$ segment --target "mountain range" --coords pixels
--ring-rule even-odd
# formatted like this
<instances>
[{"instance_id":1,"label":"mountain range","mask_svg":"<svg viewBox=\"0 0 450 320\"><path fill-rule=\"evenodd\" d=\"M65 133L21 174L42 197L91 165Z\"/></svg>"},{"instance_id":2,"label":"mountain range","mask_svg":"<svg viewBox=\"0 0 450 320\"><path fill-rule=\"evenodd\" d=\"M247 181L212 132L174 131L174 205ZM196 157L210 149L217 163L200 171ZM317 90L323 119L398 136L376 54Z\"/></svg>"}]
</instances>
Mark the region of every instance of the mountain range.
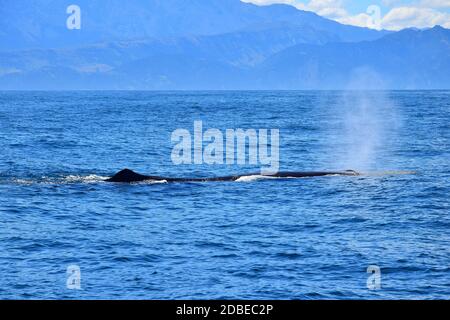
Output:
<instances>
[{"instance_id":1,"label":"mountain range","mask_svg":"<svg viewBox=\"0 0 450 320\"><path fill-rule=\"evenodd\" d=\"M61 0L0 0L0 14L4 19L0 20L0 89L29 90L119 89L153 90L252 89L344 89L350 87L394 89L450 89L450 31L439 26L425 30L408 29L397 32L380 31L344 25L287 5L258 6L235 0L133 0L76 1L81 10L81 30L66 29L67 7L72 2Z\"/></svg>"}]
</instances>

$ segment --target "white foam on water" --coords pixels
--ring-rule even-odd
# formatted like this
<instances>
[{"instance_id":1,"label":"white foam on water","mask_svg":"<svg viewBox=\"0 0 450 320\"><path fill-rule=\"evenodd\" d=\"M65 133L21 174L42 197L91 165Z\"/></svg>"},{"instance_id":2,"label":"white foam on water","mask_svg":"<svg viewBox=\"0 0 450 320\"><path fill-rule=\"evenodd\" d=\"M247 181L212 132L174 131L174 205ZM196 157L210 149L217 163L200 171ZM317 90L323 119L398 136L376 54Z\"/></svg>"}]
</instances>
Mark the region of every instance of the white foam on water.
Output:
<instances>
[{"instance_id":1,"label":"white foam on water","mask_svg":"<svg viewBox=\"0 0 450 320\"><path fill-rule=\"evenodd\" d=\"M144 181L132 183L135 184L164 184L169 182L166 180L144 180Z\"/></svg>"},{"instance_id":2,"label":"white foam on water","mask_svg":"<svg viewBox=\"0 0 450 320\"><path fill-rule=\"evenodd\" d=\"M26 179L13 179L13 181L15 184L24 185L31 185L37 181Z\"/></svg>"},{"instance_id":3,"label":"white foam on water","mask_svg":"<svg viewBox=\"0 0 450 320\"><path fill-rule=\"evenodd\" d=\"M30 179L22 178L15 178L11 179L9 183L21 185L32 185L37 184L52 185L75 184L89 184L102 183L111 177L106 176L102 176L94 174L90 174L88 175L70 175L62 177L55 177L43 176L39 178ZM163 184L169 182L166 180L148 180L134 183L132 184Z\"/></svg>"},{"instance_id":4,"label":"white foam on water","mask_svg":"<svg viewBox=\"0 0 450 320\"><path fill-rule=\"evenodd\" d=\"M70 175L68 176L63 178L62 181L64 183L94 183L103 182L108 179L110 178L108 177L101 176L93 174L92 174L90 175L85 176L77 175Z\"/></svg>"},{"instance_id":5,"label":"white foam on water","mask_svg":"<svg viewBox=\"0 0 450 320\"><path fill-rule=\"evenodd\" d=\"M247 176L243 176L234 181L237 182L251 182L266 179L278 179L278 177L274 177L261 175L251 175Z\"/></svg>"},{"instance_id":6,"label":"white foam on water","mask_svg":"<svg viewBox=\"0 0 450 320\"><path fill-rule=\"evenodd\" d=\"M13 178L9 181L15 184L24 185L31 185L38 184L51 185L66 184L89 183L98 183L103 182L110 178L93 174L92 174L90 175L70 175L63 177L54 177L44 176L37 178L32 178L28 179L24 178Z\"/></svg>"}]
</instances>

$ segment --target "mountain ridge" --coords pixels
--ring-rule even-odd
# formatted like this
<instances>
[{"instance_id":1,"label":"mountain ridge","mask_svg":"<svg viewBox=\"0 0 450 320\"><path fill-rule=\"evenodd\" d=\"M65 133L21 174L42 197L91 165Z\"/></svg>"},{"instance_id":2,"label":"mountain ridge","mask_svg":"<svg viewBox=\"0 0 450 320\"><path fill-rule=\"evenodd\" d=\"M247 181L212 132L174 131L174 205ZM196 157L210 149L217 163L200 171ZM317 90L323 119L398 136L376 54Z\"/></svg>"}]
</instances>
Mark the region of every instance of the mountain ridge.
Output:
<instances>
[{"instance_id":1,"label":"mountain ridge","mask_svg":"<svg viewBox=\"0 0 450 320\"><path fill-rule=\"evenodd\" d=\"M358 81L361 88L372 87L391 89L450 88L450 79L446 72L450 67L449 30L438 26L425 30L407 29L397 32L382 32L347 26L286 5L275 5L263 7L243 3L238 0L196 0L189 3L202 12L202 4L209 3L209 10L249 10L237 20L245 22L243 29L237 24L227 31L205 35L186 33L181 36L167 34L137 39L115 40L113 36L103 41L79 45L75 42L61 48L27 48L19 50L0 50L0 90L50 90L107 89L164 90L241 89L344 89ZM146 1L156 6L169 6L180 3L181 0L133 0L129 3L139 6ZM65 0L43 0L47 6L57 3L64 4ZM184 6L175 10L183 11L187 6L184 1ZM118 4L117 0L107 0L111 4ZM292 15L302 18L292 21ZM364 81L364 75L374 81ZM82 38L88 42L94 38ZM231 19L228 13L221 12L227 17Z\"/></svg>"},{"instance_id":2,"label":"mountain ridge","mask_svg":"<svg viewBox=\"0 0 450 320\"><path fill-rule=\"evenodd\" d=\"M376 38L384 34L383 32L358 27L342 25L311 12L299 10L289 5L275 4L268 6L260 6L235 0L127 0L126 5L120 0L108 0L100 1L78 0L77 4L81 11L81 30L67 30L66 21L69 16L66 12L67 7L73 3L67 0L17 0L13 2L6 0L0 0L0 40L2 50L75 47L85 46L93 43L153 38L215 35L253 29L272 23L288 23L294 26L314 25L317 30L332 32L343 41L357 41Z\"/></svg>"},{"instance_id":3,"label":"mountain ridge","mask_svg":"<svg viewBox=\"0 0 450 320\"><path fill-rule=\"evenodd\" d=\"M409 29L390 34L376 40L356 43L328 43L323 45L305 44L299 44L286 49L272 56L259 67L259 73L266 75L262 82L267 86L277 87L276 83L268 81L268 79L283 76L283 89L295 88L299 86L305 88L345 89L349 84L354 82L352 72L362 73L366 71L379 79L378 89L388 88L409 89L433 89L450 88L450 74L446 71L450 69L450 31L440 26L424 30L415 30ZM309 72L309 76L298 77L300 72Z\"/></svg>"}]
</instances>

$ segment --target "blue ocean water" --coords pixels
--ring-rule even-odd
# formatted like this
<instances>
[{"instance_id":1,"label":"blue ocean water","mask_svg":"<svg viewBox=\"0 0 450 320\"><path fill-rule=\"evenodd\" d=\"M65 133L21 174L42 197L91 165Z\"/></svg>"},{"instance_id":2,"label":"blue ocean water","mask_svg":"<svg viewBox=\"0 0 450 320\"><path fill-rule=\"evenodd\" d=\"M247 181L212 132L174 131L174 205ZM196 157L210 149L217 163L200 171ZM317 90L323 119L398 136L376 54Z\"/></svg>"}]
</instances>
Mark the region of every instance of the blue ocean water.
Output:
<instances>
[{"instance_id":1,"label":"blue ocean water","mask_svg":"<svg viewBox=\"0 0 450 320\"><path fill-rule=\"evenodd\" d=\"M338 92L268 92L0 92L0 99L0 260L0 299L252 299L434 299L450 297L450 238L449 229L450 91ZM205 129L264 128L280 129L280 168L291 171L356 169L363 175L355 177L328 177L297 179L274 179L240 182L120 185L103 182L104 178L126 167L147 174L174 176L216 176L256 171L259 166L195 165L175 166L171 160L171 132L179 128L192 129L195 120L201 120ZM81 272L81 290L68 290L66 269L70 265L79 265ZM381 273L381 289L369 290L367 286L369 264L379 266Z\"/></svg>"}]
</instances>

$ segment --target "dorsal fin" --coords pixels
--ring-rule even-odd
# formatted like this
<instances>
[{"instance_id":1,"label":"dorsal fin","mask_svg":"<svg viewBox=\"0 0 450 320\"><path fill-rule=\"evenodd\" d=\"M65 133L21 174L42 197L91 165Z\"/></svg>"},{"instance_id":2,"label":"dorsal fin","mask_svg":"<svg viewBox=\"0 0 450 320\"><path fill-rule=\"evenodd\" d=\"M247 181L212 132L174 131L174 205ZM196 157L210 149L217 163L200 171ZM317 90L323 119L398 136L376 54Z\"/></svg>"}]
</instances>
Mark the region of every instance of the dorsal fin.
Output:
<instances>
[{"instance_id":1,"label":"dorsal fin","mask_svg":"<svg viewBox=\"0 0 450 320\"><path fill-rule=\"evenodd\" d=\"M149 179L145 176L137 173L129 169L124 169L119 172L109 179L106 181L111 182L124 182L126 183L143 181Z\"/></svg>"}]
</instances>

